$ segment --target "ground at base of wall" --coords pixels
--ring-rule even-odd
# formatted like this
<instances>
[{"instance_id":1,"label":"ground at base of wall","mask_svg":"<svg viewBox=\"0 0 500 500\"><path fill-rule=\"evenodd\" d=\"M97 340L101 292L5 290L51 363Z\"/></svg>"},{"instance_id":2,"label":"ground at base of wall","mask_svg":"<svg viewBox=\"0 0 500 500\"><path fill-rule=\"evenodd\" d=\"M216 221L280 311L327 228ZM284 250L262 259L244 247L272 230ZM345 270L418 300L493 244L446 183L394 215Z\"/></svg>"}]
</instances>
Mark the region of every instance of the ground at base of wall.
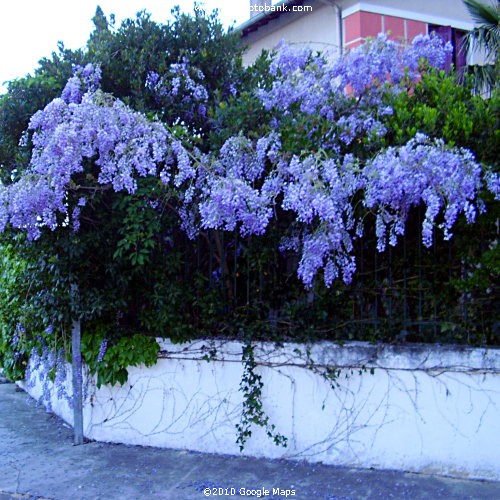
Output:
<instances>
[{"instance_id":1,"label":"ground at base of wall","mask_svg":"<svg viewBox=\"0 0 500 500\"><path fill-rule=\"evenodd\" d=\"M253 498L282 499L287 498L329 500L405 498L417 499L487 499L500 498L500 483L484 481L470 481L392 471L361 470L281 460L262 460L246 457L236 457L157 448L109 444L93 442L80 446L72 446L72 430L56 417L40 408L26 393L17 391L13 384L2 384L0 388L0 489L0 500L16 498L64 500L103 499L158 499L197 500L217 495L226 498Z\"/></svg>"}]
</instances>

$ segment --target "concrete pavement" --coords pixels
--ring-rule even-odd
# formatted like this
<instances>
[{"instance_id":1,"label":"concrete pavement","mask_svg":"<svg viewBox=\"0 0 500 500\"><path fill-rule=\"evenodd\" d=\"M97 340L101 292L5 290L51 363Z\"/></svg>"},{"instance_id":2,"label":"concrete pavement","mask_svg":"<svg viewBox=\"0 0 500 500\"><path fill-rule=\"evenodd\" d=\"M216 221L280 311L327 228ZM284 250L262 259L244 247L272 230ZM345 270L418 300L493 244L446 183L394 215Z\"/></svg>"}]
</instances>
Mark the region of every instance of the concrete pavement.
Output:
<instances>
[{"instance_id":1,"label":"concrete pavement","mask_svg":"<svg viewBox=\"0 0 500 500\"><path fill-rule=\"evenodd\" d=\"M77 500L140 500L144 499L201 500L208 497L231 500L245 498L343 500L374 499L473 499L500 500L500 483L454 479L391 471L360 470L297 462L204 454L179 450L163 449L92 442L81 446L72 446L72 430L55 416L38 407L32 399L14 385L0 383L0 500L24 499Z\"/></svg>"}]
</instances>

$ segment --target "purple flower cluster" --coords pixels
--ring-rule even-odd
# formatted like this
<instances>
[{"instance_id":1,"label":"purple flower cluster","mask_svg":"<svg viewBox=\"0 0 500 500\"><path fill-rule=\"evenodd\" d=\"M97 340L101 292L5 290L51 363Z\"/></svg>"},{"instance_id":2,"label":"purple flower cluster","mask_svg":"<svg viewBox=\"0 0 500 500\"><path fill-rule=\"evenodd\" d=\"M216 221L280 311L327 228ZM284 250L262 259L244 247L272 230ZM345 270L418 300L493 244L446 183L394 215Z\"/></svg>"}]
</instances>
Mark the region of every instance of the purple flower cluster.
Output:
<instances>
[{"instance_id":1,"label":"purple flower cluster","mask_svg":"<svg viewBox=\"0 0 500 500\"><path fill-rule=\"evenodd\" d=\"M276 160L279 147L279 139L273 134L260 139L255 143L242 136L232 137L226 141L216 157L200 155L197 173L197 178L193 186L198 192L196 209L199 213L201 228L217 228L232 231L239 225L241 234L264 234L272 214L273 192L269 187L269 183L262 182L267 163ZM193 199L192 191L188 187L185 202L191 203ZM187 205L183 215L192 221ZM189 169L190 175L184 175L183 178L194 177ZM179 168L187 169L179 163Z\"/></svg>"},{"instance_id":2,"label":"purple flower cluster","mask_svg":"<svg viewBox=\"0 0 500 500\"><path fill-rule=\"evenodd\" d=\"M452 48L450 44L444 45L440 38L434 35L418 35L410 46L404 46L388 39L382 32L377 38L348 52L344 57L328 63L322 58L303 48L297 49L283 44L271 65L271 72L276 78L270 90L258 89L258 94L266 108L279 110L285 116L296 108L307 114L318 114L332 121L339 118L339 114L344 113L340 125L348 130L344 142L356 128L375 129L379 135L384 132L374 116L369 116L365 110L367 106L372 113L374 106L383 104L382 96L385 91L395 92L403 90L420 79L420 62L425 59L428 65L440 69L444 67L446 59Z\"/></svg>"},{"instance_id":3,"label":"purple flower cluster","mask_svg":"<svg viewBox=\"0 0 500 500\"><path fill-rule=\"evenodd\" d=\"M146 86L160 100L175 101L194 106L199 114L204 116L206 112L206 108L205 104L209 97L208 92L202 82L205 78L203 72L198 68L190 64L190 62L185 56L180 62L171 64L166 73L160 76L157 72L153 71L149 72L146 81Z\"/></svg>"},{"instance_id":4,"label":"purple flower cluster","mask_svg":"<svg viewBox=\"0 0 500 500\"><path fill-rule=\"evenodd\" d=\"M70 189L79 190L73 181L73 176L84 171L84 160L96 158L95 162L101 169L96 183L112 185L115 191L125 190L132 194L137 188L136 176L156 176L158 167L166 158L168 133L162 124L148 121L142 114L133 111L123 104L100 91L84 94L79 103L57 98L32 117L29 127L33 132L33 151L29 170L20 181L8 187L0 186L0 232L9 223L15 228L26 230L29 238L33 240L39 237L44 226L54 230L61 222L57 215L68 213L67 196ZM81 197L71 214L73 228L78 231L79 224L78 219L81 208L85 205L85 199Z\"/></svg>"},{"instance_id":5,"label":"purple flower cluster","mask_svg":"<svg viewBox=\"0 0 500 500\"><path fill-rule=\"evenodd\" d=\"M94 92L99 88L101 79L101 69L89 63L85 67L77 66L74 69L74 75L68 81L62 92L61 97L67 104L74 103L79 104L81 101L85 92Z\"/></svg>"},{"instance_id":6,"label":"purple flower cluster","mask_svg":"<svg viewBox=\"0 0 500 500\"><path fill-rule=\"evenodd\" d=\"M360 181L356 165L349 156L342 165L333 159L324 159L318 155L306 157L302 162L296 156L282 169L284 181L282 208L296 213L296 222L303 224L306 228L302 244L302 253L298 271L299 276L306 286L311 286L315 276L321 267L325 269L324 279L328 287L341 273L345 282L350 282L354 271L354 258L350 256L353 246L351 233L355 225L351 199L360 187Z\"/></svg>"},{"instance_id":7,"label":"purple flower cluster","mask_svg":"<svg viewBox=\"0 0 500 500\"><path fill-rule=\"evenodd\" d=\"M381 33L372 41L362 45L349 52L341 59L332 65L330 76L339 78L341 87L356 97L360 97L366 94L368 89L376 88L390 82L392 90L406 84L405 80L406 76L414 84L420 77L420 63L423 58L429 66L439 69L443 69L448 55L452 50L451 43L443 44L442 40L436 35L418 35L408 47L388 39L386 35ZM370 98L374 97L372 92Z\"/></svg>"},{"instance_id":8,"label":"purple flower cluster","mask_svg":"<svg viewBox=\"0 0 500 500\"><path fill-rule=\"evenodd\" d=\"M270 71L275 78L271 90L258 89L257 93L267 110L276 108L288 114L294 105L298 104L302 112L313 114L326 105L325 99L331 86L325 77L327 66L323 57L314 57L309 49L301 48L293 48L283 43L271 64Z\"/></svg>"},{"instance_id":9,"label":"purple flower cluster","mask_svg":"<svg viewBox=\"0 0 500 500\"><path fill-rule=\"evenodd\" d=\"M432 142L421 134L400 148L389 148L368 162L363 172L364 182L364 205L377 213L377 226L378 250L385 250L387 230L389 233L389 243L395 246L397 236L404 234L406 218L411 207L423 204L427 207L422 229L423 244L430 247L437 215L442 211L444 220L438 225L444 232L445 239L449 239L451 235L450 231L460 213L464 213L468 223L474 222L477 211L483 211L483 206L478 202L474 202L482 185L481 176L481 168L474 160L472 153L467 150L450 149L441 141Z\"/></svg>"},{"instance_id":10,"label":"purple flower cluster","mask_svg":"<svg viewBox=\"0 0 500 500\"><path fill-rule=\"evenodd\" d=\"M98 354L97 362L100 363L102 362L105 354L106 353L108 344L108 341L109 340L105 339L101 342L100 348Z\"/></svg>"},{"instance_id":11,"label":"purple flower cluster","mask_svg":"<svg viewBox=\"0 0 500 500\"><path fill-rule=\"evenodd\" d=\"M270 66L270 72L274 77L279 75L286 77L298 71L302 71L310 61L311 57L311 51L304 47L292 47L283 40L279 43L277 55L273 59Z\"/></svg>"},{"instance_id":12,"label":"purple flower cluster","mask_svg":"<svg viewBox=\"0 0 500 500\"><path fill-rule=\"evenodd\" d=\"M500 200L500 175L497 173L490 171L488 171L485 175L485 179L487 186L488 190L494 195L496 200Z\"/></svg>"},{"instance_id":13,"label":"purple flower cluster","mask_svg":"<svg viewBox=\"0 0 500 500\"><path fill-rule=\"evenodd\" d=\"M434 34L428 35L419 34L413 39L411 49L403 52L402 60L404 67L408 69L410 78L414 80L419 75L418 71L422 60L426 61L429 66L439 69L445 69L447 61L453 52L453 48L450 42L444 44L440 38Z\"/></svg>"}]
</instances>

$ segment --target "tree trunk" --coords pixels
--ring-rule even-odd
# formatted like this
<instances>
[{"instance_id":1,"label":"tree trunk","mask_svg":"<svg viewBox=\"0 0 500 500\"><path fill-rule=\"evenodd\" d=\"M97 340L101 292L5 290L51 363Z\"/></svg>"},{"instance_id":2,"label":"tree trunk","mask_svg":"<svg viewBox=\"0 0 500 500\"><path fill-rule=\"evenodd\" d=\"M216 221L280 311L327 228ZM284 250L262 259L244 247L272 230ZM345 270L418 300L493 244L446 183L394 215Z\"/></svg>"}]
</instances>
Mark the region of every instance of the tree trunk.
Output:
<instances>
[{"instance_id":1,"label":"tree trunk","mask_svg":"<svg viewBox=\"0 0 500 500\"><path fill-rule=\"evenodd\" d=\"M83 405L82 382L82 368L81 345L81 324L80 320L74 320L72 327L72 371L73 393L74 430L74 445L80 445L84 443L83 432Z\"/></svg>"}]
</instances>

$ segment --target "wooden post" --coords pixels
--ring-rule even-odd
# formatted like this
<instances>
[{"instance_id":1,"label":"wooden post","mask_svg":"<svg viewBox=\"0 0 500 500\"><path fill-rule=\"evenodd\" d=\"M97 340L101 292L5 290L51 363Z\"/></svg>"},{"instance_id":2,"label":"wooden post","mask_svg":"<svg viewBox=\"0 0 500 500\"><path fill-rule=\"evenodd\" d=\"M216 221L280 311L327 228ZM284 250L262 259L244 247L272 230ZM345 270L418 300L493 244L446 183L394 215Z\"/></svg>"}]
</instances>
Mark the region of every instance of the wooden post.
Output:
<instances>
[{"instance_id":1,"label":"wooden post","mask_svg":"<svg viewBox=\"0 0 500 500\"><path fill-rule=\"evenodd\" d=\"M80 320L74 320L72 326L72 372L73 394L74 433L74 445L80 445L84 443L83 432L83 407L82 374L81 340L81 324Z\"/></svg>"}]
</instances>

